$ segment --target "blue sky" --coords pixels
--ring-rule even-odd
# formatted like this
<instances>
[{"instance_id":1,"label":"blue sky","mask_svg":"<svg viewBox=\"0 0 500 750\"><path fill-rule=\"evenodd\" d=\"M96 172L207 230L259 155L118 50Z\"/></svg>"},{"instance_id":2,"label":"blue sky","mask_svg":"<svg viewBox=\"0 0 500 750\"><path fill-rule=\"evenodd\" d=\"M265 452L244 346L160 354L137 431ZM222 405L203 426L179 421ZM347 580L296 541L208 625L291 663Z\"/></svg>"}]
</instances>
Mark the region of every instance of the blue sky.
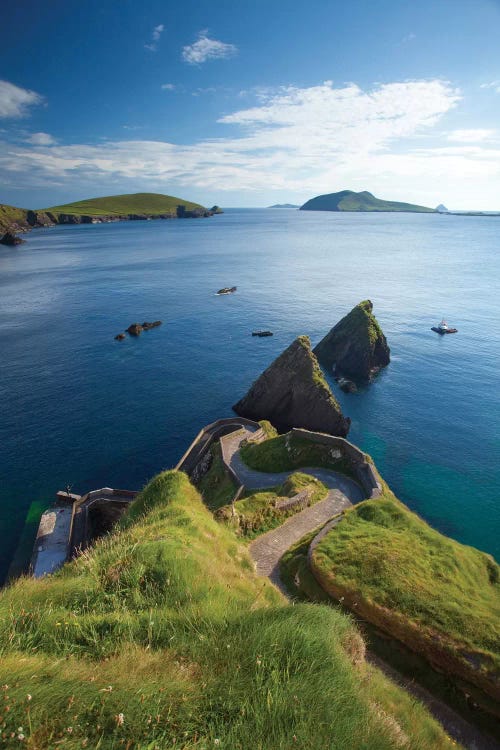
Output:
<instances>
[{"instance_id":1,"label":"blue sky","mask_svg":"<svg viewBox=\"0 0 500 750\"><path fill-rule=\"evenodd\" d=\"M422 0L418 3L354 0L312 0L306 4L267 0L248 2L125 0L51 0L47 3L20 1L3 10L0 91L0 202L36 208L98 195L144 191L169 193L210 205L263 206L276 202L302 202L317 194L345 189L369 190L380 197L462 209L500 210L500 0Z\"/></svg>"}]
</instances>

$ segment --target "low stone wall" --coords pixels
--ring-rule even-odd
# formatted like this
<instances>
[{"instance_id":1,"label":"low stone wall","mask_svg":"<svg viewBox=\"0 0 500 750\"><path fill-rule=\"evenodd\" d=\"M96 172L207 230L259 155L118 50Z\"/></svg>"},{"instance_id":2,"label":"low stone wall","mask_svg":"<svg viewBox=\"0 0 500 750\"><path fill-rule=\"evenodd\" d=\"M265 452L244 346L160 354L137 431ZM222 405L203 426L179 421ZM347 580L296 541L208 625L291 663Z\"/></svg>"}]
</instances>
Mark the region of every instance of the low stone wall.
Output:
<instances>
[{"instance_id":1,"label":"low stone wall","mask_svg":"<svg viewBox=\"0 0 500 750\"><path fill-rule=\"evenodd\" d=\"M232 433L240 429L244 426L252 427L256 430L262 429L258 423L242 417L231 417L222 419L208 425L201 430L195 438L187 450L174 468L184 472L191 478L194 471L214 442L225 435Z\"/></svg>"},{"instance_id":2,"label":"low stone wall","mask_svg":"<svg viewBox=\"0 0 500 750\"><path fill-rule=\"evenodd\" d=\"M364 453L358 448L344 438L329 435L324 433L314 432L298 428L292 428L291 433L296 436L303 438L315 443L325 445L341 451L343 457L349 461L360 484L366 493L368 499L377 497L381 494L382 489L373 466L368 462Z\"/></svg>"},{"instance_id":3,"label":"low stone wall","mask_svg":"<svg viewBox=\"0 0 500 750\"><path fill-rule=\"evenodd\" d=\"M304 509L309 505L311 498L311 491L306 488L293 496L285 499L276 501L275 506L276 509L282 511L287 511L296 508Z\"/></svg>"}]
</instances>

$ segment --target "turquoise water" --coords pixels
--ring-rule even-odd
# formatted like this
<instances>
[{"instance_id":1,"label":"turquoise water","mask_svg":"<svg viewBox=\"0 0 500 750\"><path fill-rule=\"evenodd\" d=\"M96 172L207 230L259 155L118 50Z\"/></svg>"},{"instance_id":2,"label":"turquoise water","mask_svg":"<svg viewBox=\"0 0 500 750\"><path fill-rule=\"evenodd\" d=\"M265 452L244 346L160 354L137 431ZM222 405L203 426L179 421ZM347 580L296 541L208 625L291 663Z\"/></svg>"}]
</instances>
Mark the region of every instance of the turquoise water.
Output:
<instances>
[{"instance_id":1,"label":"turquoise water","mask_svg":"<svg viewBox=\"0 0 500 750\"><path fill-rule=\"evenodd\" d=\"M332 386L352 424L349 438L371 453L386 480L405 502L443 532L500 557L500 389L499 218L400 214L333 214L279 210L234 209L210 219L59 227L31 232L26 245L0 251L0 399L0 520L2 531L0 570L4 574L19 544L28 550L40 511L69 482L77 493L106 485L137 490L155 473L174 464L203 424L231 413L231 407L257 376L298 334L307 333L315 344L356 302L369 297L391 347L393 361L372 386L357 394L344 394ZM134 321L162 319L164 326L120 343L112 337ZM444 316L459 329L458 335L439 337L429 329ZM233 283L239 287L236 295L217 298L213 291ZM255 327L274 330L273 338L257 339L249 336Z\"/></svg>"}]
</instances>

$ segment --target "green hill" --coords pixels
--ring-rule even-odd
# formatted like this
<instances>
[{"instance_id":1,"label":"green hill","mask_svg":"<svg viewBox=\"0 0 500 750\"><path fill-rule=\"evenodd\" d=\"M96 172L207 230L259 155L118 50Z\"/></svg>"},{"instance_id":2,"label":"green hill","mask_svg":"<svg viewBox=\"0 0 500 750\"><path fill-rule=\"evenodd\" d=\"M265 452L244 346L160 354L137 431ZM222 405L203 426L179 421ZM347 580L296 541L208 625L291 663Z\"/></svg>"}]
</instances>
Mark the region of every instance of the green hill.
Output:
<instances>
[{"instance_id":1,"label":"green hill","mask_svg":"<svg viewBox=\"0 0 500 750\"><path fill-rule=\"evenodd\" d=\"M167 214L176 215L177 206L184 205L187 210L205 210L201 205L172 196L152 193L137 193L88 199L71 203L51 207L42 210L57 214L66 214L78 216L86 215L91 216L113 216L138 215L159 216Z\"/></svg>"},{"instance_id":2,"label":"green hill","mask_svg":"<svg viewBox=\"0 0 500 750\"><path fill-rule=\"evenodd\" d=\"M367 191L363 191L358 193L348 190L344 190L336 193L321 195L311 199L302 206L299 210L324 211L361 211L365 212L369 211L380 212L404 212L435 213L434 209L408 203L382 200L377 198Z\"/></svg>"},{"instance_id":3,"label":"green hill","mask_svg":"<svg viewBox=\"0 0 500 750\"><path fill-rule=\"evenodd\" d=\"M169 470L153 479L132 505L116 530L55 574L42 579L22 579L0 593L0 682L3 686L0 719L3 747L48 750L53 747L146 750L155 748L185 750L220 748L267 750L337 748L360 750L444 750L453 744L420 704L364 661L364 642L350 619L333 608L306 604L290 606L268 580L256 576L249 554L229 529L216 522L185 474Z\"/></svg>"}]
</instances>

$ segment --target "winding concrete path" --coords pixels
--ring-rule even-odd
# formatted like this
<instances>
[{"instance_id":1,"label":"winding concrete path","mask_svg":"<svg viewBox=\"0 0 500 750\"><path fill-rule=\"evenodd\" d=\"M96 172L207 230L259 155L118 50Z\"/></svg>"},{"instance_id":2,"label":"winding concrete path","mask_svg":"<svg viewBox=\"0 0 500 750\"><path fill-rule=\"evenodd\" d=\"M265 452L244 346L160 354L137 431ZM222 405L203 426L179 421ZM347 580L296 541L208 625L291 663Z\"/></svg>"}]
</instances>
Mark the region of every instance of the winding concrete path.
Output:
<instances>
[{"instance_id":1,"label":"winding concrete path","mask_svg":"<svg viewBox=\"0 0 500 750\"><path fill-rule=\"evenodd\" d=\"M313 468L300 468L301 472L315 476L330 489L325 499L287 519L281 526L262 535L252 542L249 549L259 574L270 578L272 582L287 598L291 598L279 575L279 562L285 551L307 534L323 526L330 520L329 529L341 519L341 513L353 504L365 499L364 493L354 481L333 471ZM374 654L367 652L367 660L382 671L390 679L422 702L450 736L469 750L500 750L500 744L461 717L458 713L414 681L402 675ZM283 483L292 472L271 473L259 472L248 467L242 460L239 453L241 442L252 435L253 430L244 429L221 438L222 458L232 469L246 489L263 489Z\"/></svg>"},{"instance_id":2,"label":"winding concrete path","mask_svg":"<svg viewBox=\"0 0 500 750\"><path fill-rule=\"evenodd\" d=\"M259 575L268 576L275 585L286 594L279 575L279 562L283 554L306 534L324 524L342 511L365 498L363 491L354 481L332 470L317 468L301 468L300 472L313 476L322 482L329 490L327 498L297 513L288 519L280 526L258 537L249 547ZM240 457L239 451L242 441L253 435L251 430L243 429L221 438L222 453L224 462L229 465L246 489L259 490L282 484L294 471L274 473L257 471L247 466Z\"/></svg>"}]
</instances>

